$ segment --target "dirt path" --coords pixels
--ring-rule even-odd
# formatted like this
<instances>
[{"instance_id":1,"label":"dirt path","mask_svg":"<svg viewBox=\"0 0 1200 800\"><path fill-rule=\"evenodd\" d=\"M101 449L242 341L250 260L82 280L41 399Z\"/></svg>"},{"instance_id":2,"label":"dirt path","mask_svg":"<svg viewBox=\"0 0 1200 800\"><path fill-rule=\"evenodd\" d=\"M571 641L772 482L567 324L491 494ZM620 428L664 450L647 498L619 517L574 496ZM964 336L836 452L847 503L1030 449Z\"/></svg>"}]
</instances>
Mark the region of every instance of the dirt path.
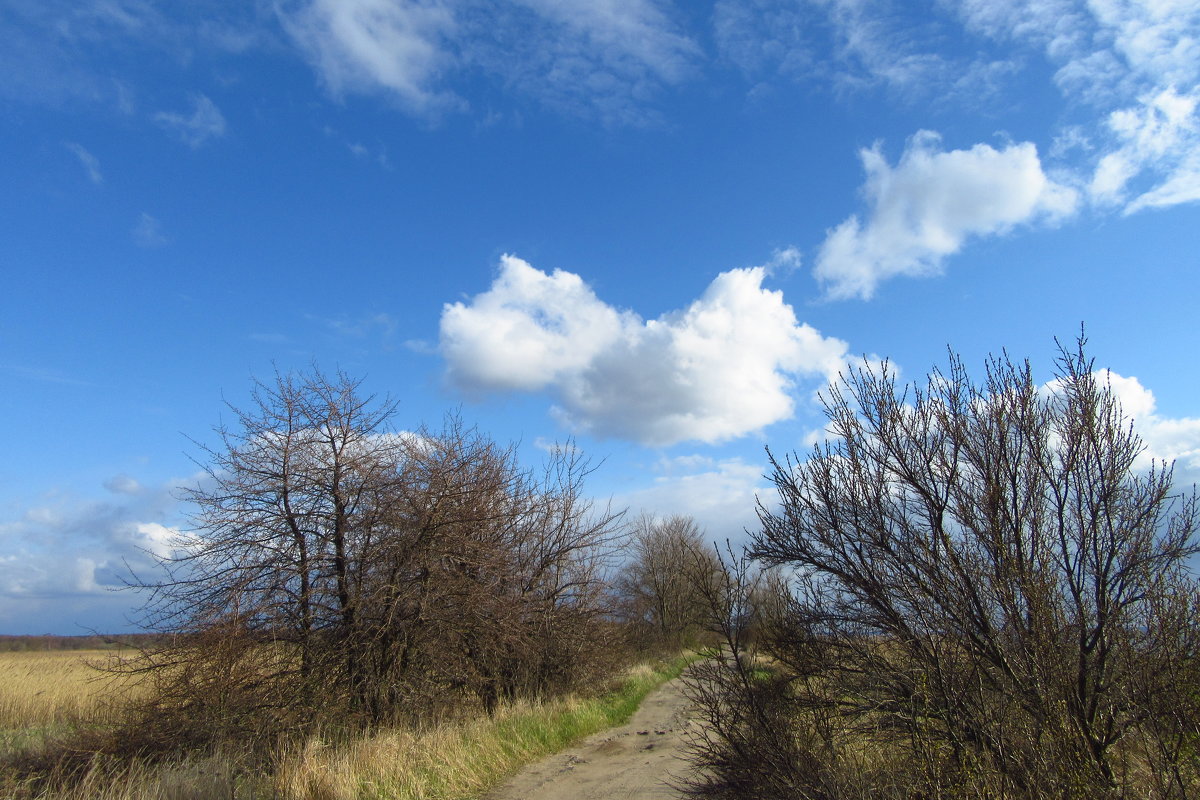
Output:
<instances>
[{"instance_id":1,"label":"dirt path","mask_svg":"<svg viewBox=\"0 0 1200 800\"><path fill-rule=\"evenodd\" d=\"M685 730L696 722L689 720L687 699L683 696L681 681L677 679L665 684L647 697L628 724L608 729L586 739L577 746L534 763L486 796L485 800L675 800L682 796L666 784L672 777L687 774L687 765L681 758Z\"/></svg>"}]
</instances>

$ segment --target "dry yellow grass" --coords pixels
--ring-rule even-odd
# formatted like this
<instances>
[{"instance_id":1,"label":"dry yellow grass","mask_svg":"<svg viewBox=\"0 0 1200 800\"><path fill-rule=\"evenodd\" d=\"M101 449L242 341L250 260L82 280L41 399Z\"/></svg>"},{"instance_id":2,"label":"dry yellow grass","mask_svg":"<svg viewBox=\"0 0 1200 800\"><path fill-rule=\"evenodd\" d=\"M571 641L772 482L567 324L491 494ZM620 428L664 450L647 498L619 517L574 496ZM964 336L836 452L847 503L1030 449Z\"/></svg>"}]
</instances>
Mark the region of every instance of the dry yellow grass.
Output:
<instances>
[{"instance_id":1,"label":"dry yellow grass","mask_svg":"<svg viewBox=\"0 0 1200 800\"><path fill-rule=\"evenodd\" d=\"M569 697L542 703L521 702L502 708L493 718L483 717L421 728L386 730L331 746L315 737L282 758L271 776L240 764L236 749L217 754L199 754L160 764L98 762L76 784L41 794L19 784L6 784L0 774L0 795L43 800L210 800L217 797L241 800L270 797L286 800L359 800L363 798L387 798L391 800L461 800L479 796L484 790L528 762L629 717L649 690L682 671L684 660L665 666L642 665L627 672L616 691L601 697ZM93 690L83 659L62 658L56 663L41 662L43 672L56 672L62 685ZM75 684L61 679L73 675Z\"/></svg>"},{"instance_id":2,"label":"dry yellow grass","mask_svg":"<svg viewBox=\"0 0 1200 800\"><path fill-rule=\"evenodd\" d=\"M0 731L14 731L45 728L92 718L103 709L105 700L111 695L111 681L89 665L113 657L112 651L27 651L23 652L0 652Z\"/></svg>"}]
</instances>

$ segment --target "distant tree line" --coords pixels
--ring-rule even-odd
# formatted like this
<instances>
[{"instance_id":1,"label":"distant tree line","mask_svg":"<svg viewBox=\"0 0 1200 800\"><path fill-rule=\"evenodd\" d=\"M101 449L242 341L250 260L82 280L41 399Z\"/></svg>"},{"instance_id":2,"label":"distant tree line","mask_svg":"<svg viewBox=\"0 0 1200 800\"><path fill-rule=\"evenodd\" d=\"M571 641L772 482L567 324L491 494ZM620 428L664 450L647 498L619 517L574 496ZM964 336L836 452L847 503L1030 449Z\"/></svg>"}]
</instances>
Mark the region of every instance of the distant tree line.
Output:
<instances>
[{"instance_id":1,"label":"distant tree line","mask_svg":"<svg viewBox=\"0 0 1200 800\"><path fill-rule=\"evenodd\" d=\"M101 650L132 649L165 644L170 638L159 634L142 634L136 633L116 636L95 634L66 636L53 634L31 635L0 635L0 652Z\"/></svg>"}]
</instances>

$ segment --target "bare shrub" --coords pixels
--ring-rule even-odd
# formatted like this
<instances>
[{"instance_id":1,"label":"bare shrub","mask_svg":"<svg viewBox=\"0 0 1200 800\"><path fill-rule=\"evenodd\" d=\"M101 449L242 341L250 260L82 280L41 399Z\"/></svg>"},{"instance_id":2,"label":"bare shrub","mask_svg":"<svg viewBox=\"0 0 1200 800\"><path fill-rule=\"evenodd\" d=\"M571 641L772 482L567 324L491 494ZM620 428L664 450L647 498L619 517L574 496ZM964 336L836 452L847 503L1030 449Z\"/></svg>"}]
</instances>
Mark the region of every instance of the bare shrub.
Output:
<instances>
[{"instance_id":1,"label":"bare shrub","mask_svg":"<svg viewBox=\"0 0 1200 800\"><path fill-rule=\"evenodd\" d=\"M1189 797L1200 787L1197 757L1197 584L1186 568L1197 549L1197 496L1173 494L1171 466L1140 462L1144 447L1079 341L1075 350L1060 349L1058 379L1047 389L1034 384L1029 365L991 359L983 384L975 385L956 356L922 388L899 388L889 367L851 371L841 390L824 397L832 439L801 460L772 458L772 478L782 500L777 507L760 506L761 530L753 535L748 554L763 564L789 570L793 580L762 621L763 670L744 661L724 661L728 675L709 680L715 718L726 727L706 751L710 762L729 761L728 772L746 778L742 796L863 797L870 795L941 797Z\"/></svg>"}]
</instances>

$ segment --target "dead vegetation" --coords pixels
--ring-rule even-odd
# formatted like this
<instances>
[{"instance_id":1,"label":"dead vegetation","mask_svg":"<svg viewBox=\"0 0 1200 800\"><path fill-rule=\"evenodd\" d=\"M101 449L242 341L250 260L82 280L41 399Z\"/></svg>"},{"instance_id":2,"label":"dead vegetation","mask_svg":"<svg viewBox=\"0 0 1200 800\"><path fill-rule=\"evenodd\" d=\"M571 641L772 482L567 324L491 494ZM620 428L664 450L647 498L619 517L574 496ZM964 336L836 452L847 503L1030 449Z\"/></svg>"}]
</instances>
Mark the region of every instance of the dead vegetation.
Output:
<instances>
[{"instance_id":1,"label":"dead vegetation","mask_svg":"<svg viewBox=\"0 0 1200 800\"><path fill-rule=\"evenodd\" d=\"M553 449L539 469L520 466L516 453L451 415L440 429L396 430L394 403L362 395L357 380L312 372L257 385L250 408L232 410L234 423L216 429L215 445L203 449L205 477L186 493L195 511L192 528L172 542L160 574L135 577L132 585L148 593L145 647L103 666L112 693L121 700L117 714L80 716L50 737L6 753L0 781L13 796L126 796L100 786L160 786L147 792L183 797L184 775L207 775L234 797L264 793L264 774L287 783L299 764L316 764L318 750L355 763L367 742L381 742L509 714L514 708L599 695L634 658L637 642L620 617L610 578L626 536L621 514L594 503L583 490L592 467L570 441ZM658 628L678 640L674 618ZM325 795L288 789L296 798Z\"/></svg>"},{"instance_id":2,"label":"dead vegetation","mask_svg":"<svg viewBox=\"0 0 1200 800\"><path fill-rule=\"evenodd\" d=\"M760 508L761 529L734 570L714 606L730 655L706 664L692 688L711 726L694 753L708 777L689 788L698 796L740 798L1055 798L1193 797L1200 788L1200 632L1197 583L1188 570L1200 521L1195 495L1174 494L1170 464L1141 464L1142 444L1079 342L1078 349L1060 351L1058 379L1048 388L1034 385L1028 366L995 359L982 385L974 385L957 358L923 388L900 389L888 368L855 370L826 401L832 438L803 460L772 460L780 505ZM765 590L757 565L775 568L774 588Z\"/></svg>"}]
</instances>

